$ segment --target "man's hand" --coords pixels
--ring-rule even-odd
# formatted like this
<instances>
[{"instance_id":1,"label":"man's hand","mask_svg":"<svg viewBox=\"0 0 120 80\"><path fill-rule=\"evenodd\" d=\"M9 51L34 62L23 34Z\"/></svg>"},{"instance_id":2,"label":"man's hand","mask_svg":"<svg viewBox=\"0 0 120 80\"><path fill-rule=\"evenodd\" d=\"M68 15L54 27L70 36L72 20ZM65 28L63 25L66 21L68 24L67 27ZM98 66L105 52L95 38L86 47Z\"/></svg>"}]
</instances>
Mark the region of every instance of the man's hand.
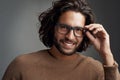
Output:
<instances>
[{"instance_id":1,"label":"man's hand","mask_svg":"<svg viewBox=\"0 0 120 80\"><path fill-rule=\"evenodd\" d=\"M93 44L95 48L100 54L103 59L104 64L110 66L112 66L114 63L114 59L110 48L110 44L109 35L101 24L89 24L91 25L86 25L85 28L89 30L86 32L86 36L90 39L91 43ZM91 31L92 33L93 34L90 33Z\"/></svg>"}]
</instances>

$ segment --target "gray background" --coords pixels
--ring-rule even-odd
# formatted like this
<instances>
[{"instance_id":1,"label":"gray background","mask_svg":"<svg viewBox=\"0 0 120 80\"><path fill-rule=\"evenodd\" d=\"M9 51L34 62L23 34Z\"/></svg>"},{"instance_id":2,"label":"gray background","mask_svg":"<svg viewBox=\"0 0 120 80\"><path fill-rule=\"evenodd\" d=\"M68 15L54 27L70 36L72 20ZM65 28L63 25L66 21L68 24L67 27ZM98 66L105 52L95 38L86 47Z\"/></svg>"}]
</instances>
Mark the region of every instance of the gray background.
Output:
<instances>
[{"instance_id":1,"label":"gray background","mask_svg":"<svg viewBox=\"0 0 120 80\"><path fill-rule=\"evenodd\" d=\"M0 80L2 77L4 72L8 65L16 56L26 53L28 53L43 49L45 49L44 45L39 41L38 33L39 25L38 20L38 16L40 13L41 12L45 10L51 6L52 0L0 0ZM108 32L110 34L111 42L111 48L114 56L119 65L120 63L120 50L119 46L120 36L120 14L120 8L119 6L120 0L89 0L89 4L90 3L92 8L93 8L97 18L97 21L95 22L103 24L105 28ZM83 52L83 54L94 57L94 58L99 60L100 58L96 51L91 47L90 47L87 52Z\"/></svg>"}]
</instances>

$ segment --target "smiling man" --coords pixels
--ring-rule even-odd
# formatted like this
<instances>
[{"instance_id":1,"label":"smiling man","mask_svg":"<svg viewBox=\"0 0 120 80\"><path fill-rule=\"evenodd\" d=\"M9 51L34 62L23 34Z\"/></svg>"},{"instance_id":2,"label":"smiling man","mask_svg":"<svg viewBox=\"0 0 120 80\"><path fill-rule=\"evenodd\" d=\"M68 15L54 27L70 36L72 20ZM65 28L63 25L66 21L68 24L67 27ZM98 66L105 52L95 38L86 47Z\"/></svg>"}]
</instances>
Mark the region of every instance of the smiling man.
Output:
<instances>
[{"instance_id":1,"label":"smiling man","mask_svg":"<svg viewBox=\"0 0 120 80\"><path fill-rule=\"evenodd\" d=\"M120 80L120 77L118 69L118 65L115 61L110 48L109 35L101 24L95 23L94 22L94 16L92 11L88 4L85 0L60 0L55 2L54 1L53 7L42 13L39 17L39 21L41 22L41 26L39 30L39 33L41 41L45 44L45 46L49 47L51 49L44 50L22 55L18 57L11 63L6 71L5 75L3 76L3 80ZM97 54L100 54L102 59L103 59L103 62L98 61L90 57L85 56L81 54L80 53L80 52L85 51L89 45L91 43L98 52Z\"/></svg>"},{"instance_id":2,"label":"smiling man","mask_svg":"<svg viewBox=\"0 0 120 80\"><path fill-rule=\"evenodd\" d=\"M58 50L57 54L58 52L59 54L59 52L64 54L67 55L71 55L75 53L78 47L82 41L83 38L82 29L85 24L85 16L82 14L78 12L70 11L68 11L66 12L60 16L60 20L59 18L58 23L55 28L55 32L54 37L55 35L54 39L55 38L54 42L55 42L52 48L50 48L54 50L52 51ZM74 28L73 29L73 30L70 29ZM70 27L71 26L73 27Z\"/></svg>"}]
</instances>

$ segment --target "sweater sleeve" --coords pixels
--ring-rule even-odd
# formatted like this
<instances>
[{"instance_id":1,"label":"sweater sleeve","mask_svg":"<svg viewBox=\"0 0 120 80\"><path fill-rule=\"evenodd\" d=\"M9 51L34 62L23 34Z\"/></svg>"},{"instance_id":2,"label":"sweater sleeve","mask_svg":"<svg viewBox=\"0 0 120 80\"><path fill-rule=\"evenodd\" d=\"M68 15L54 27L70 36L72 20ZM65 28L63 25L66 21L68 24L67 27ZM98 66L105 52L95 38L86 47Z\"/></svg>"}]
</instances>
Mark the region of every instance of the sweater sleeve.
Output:
<instances>
[{"instance_id":1,"label":"sweater sleeve","mask_svg":"<svg viewBox=\"0 0 120 80\"><path fill-rule=\"evenodd\" d=\"M113 66L108 66L104 65L103 67L104 67L105 76L105 80L120 80L120 76L118 68L118 64L115 62Z\"/></svg>"}]
</instances>

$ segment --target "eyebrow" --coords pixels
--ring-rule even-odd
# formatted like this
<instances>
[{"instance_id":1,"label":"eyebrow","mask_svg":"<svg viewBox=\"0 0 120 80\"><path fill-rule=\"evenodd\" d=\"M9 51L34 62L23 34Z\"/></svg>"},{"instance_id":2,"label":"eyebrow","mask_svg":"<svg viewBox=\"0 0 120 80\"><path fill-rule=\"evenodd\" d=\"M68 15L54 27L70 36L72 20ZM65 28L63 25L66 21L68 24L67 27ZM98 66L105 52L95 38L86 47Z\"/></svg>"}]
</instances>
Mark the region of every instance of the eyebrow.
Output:
<instances>
[{"instance_id":1,"label":"eyebrow","mask_svg":"<svg viewBox=\"0 0 120 80\"><path fill-rule=\"evenodd\" d=\"M71 27L77 27L84 28L81 26L71 26L67 24L61 23L57 23L57 25L65 25Z\"/></svg>"}]
</instances>

